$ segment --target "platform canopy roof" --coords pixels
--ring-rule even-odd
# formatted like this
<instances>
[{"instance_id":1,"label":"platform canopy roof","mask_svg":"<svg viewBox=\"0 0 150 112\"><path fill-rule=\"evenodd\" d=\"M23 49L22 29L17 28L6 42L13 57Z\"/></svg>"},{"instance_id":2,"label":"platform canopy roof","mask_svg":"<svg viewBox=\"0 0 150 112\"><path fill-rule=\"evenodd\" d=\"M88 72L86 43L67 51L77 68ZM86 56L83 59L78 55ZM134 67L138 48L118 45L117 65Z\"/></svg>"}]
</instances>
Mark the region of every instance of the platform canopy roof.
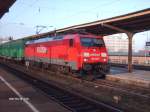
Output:
<instances>
[{"instance_id":1,"label":"platform canopy roof","mask_svg":"<svg viewBox=\"0 0 150 112\"><path fill-rule=\"evenodd\" d=\"M9 11L9 8L13 5L16 0L0 0L0 20L4 14Z\"/></svg>"},{"instance_id":2,"label":"platform canopy roof","mask_svg":"<svg viewBox=\"0 0 150 112\"><path fill-rule=\"evenodd\" d=\"M84 24L78 25L73 26L62 29L59 29L58 32L64 32L71 29L84 29L88 32L95 34L109 35L111 34L120 33L117 31L104 26L104 24L110 25L129 31L135 33L145 31L150 29L150 8L148 9L147 9L131 13L115 17L110 18L108 19L100 20Z\"/></svg>"},{"instance_id":3,"label":"platform canopy roof","mask_svg":"<svg viewBox=\"0 0 150 112\"><path fill-rule=\"evenodd\" d=\"M53 35L54 33L59 34L64 33L71 32L75 30L79 30L81 29L87 32L98 35L109 35L119 33L124 33L123 30L128 31L134 33L140 32L148 30L150 30L150 8L142 10L136 12L130 13L123 15L110 18L96 21L88 23L77 25L72 26L56 30L57 31L53 31L45 33L43 33L38 35L34 35L31 37L40 37L46 35ZM113 29L107 26L112 26L116 28L122 29L124 29L120 31L120 30Z\"/></svg>"}]
</instances>

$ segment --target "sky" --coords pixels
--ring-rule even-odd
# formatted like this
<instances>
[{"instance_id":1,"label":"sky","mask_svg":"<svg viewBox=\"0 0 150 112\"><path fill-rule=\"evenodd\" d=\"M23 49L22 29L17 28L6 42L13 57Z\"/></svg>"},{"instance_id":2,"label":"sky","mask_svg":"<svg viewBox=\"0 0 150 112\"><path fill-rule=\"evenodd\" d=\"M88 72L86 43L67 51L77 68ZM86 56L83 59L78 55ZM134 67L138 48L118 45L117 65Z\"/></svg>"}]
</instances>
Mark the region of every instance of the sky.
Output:
<instances>
[{"instance_id":1,"label":"sky","mask_svg":"<svg viewBox=\"0 0 150 112\"><path fill-rule=\"evenodd\" d=\"M7 13L1 18L0 23L0 37L5 37L12 36L16 39L35 34L36 32L36 26L39 25L47 26L48 27L43 29L40 33L49 31L74 25L90 22L103 19L112 17L144 9L149 8L150 8L150 0L17 0ZM145 32L139 33L134 35L135 45L136 50L142 49L148 36L150 40L150 31Z\"/></svg>"}]
</instances>

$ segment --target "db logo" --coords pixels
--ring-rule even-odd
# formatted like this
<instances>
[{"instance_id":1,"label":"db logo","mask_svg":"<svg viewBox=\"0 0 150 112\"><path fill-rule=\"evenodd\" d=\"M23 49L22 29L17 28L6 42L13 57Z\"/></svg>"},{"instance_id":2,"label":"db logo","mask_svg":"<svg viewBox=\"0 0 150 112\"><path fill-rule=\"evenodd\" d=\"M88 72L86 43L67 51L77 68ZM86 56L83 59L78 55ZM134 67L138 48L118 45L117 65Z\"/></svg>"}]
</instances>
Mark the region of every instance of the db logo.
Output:
<instances>
[{"instance_id":1,"label":"db logo","mask_svg":"<svg viewBox=\"0 0 150 112\"><path fill-rule=\"evenodd\" d=\"M38 53L47 53L47 48L45 47L37 47L37 49L36 49Z\"/></svg>"}]
</instances>

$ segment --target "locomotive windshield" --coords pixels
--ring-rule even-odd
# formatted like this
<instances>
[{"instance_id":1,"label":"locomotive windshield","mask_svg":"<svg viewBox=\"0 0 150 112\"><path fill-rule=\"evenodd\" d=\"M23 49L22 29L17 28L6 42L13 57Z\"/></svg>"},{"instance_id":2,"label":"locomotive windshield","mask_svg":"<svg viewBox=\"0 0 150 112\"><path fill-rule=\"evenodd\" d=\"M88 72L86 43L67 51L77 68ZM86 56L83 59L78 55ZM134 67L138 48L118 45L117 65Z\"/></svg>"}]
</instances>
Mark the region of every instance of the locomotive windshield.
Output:
<instances>
[{"instance_id":1,"label":"locomotive windshield","mask_svg":"<svg viewBox=\"0 0 150 112\"><path fill-rule=\"evenodd\" d=\"M83 37L80 38L81 44L82 46L89 47L100 47L104 46L104 42L103 39L97 38Z\"/></svg>"}]
</instances>

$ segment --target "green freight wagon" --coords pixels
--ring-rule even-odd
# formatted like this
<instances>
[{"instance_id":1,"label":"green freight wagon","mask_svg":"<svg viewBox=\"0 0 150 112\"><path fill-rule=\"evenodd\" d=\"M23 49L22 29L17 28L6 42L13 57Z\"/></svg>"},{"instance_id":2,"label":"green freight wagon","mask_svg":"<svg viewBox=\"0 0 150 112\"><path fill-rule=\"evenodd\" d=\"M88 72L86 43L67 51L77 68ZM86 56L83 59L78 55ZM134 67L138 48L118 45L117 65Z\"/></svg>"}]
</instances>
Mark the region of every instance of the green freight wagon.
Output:
<instances>
[{"instance_id":1,"label":"green freight wagon","mask_svg":"<svg viewBox=\"0 0 150 112\"><path fill-rule=\"evenodd\" d=\"M2 56L3 45L1 43L0 46L0 56Z\"/></svg>"},{"instance_id":2,"label":"green freight wagon","mask_svg":"<svg viewBox=\"0 0 150 112\"><path fill-rule=\"evenodd\" d=\"M0 47L0 55L5 57L9 56L9 53L7 49L9 48L9 44L7 43L3 43L5 44L1 44Z\"/></svg>"},{"instance_id":3,"label":"green freight wagon","mask_svg":"<svg viewBox=\"0 0 150 112\"><path fill-rule=\"evenodd\" d=\"M11 58L18 60L22 60L24 57L24 50L26 41L30 40L27 38L26 39L22 39L14 40L11 41L0 45L0 56L4 57Z\"/></svg>"}]
</instances>

